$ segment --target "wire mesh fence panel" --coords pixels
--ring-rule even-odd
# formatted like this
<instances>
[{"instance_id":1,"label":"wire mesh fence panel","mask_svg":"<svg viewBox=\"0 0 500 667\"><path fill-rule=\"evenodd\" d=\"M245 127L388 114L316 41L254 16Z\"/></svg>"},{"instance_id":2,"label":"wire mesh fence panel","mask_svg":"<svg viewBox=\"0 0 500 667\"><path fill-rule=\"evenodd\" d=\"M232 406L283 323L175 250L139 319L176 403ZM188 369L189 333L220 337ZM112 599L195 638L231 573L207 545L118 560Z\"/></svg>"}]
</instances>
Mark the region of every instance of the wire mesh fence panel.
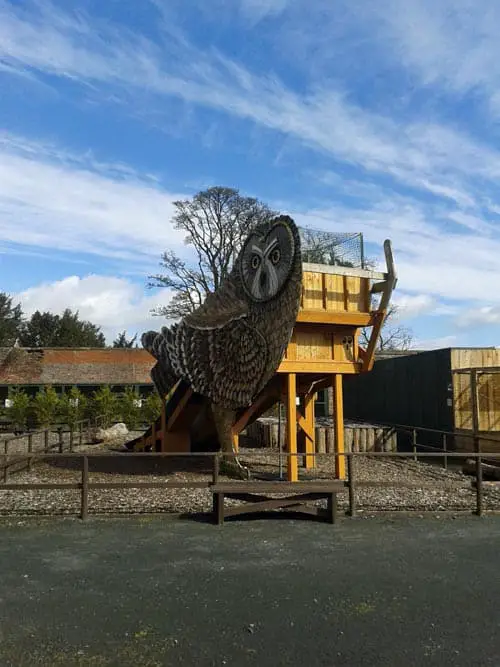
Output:
<instances>
[{"instance_id":1,"label":"wire mesh fence panel","mask_svg":"<svg viewBox=\"0 0 500 667\"><path fill-rule=\"evenodd\" d=\"M313 229L308 227L300 227L299 231L301 239L303 261L307 263L312 263L341 266L355 268L365 268L363 237L361 233L336 233Z\"/></svg>"}]
</instances>

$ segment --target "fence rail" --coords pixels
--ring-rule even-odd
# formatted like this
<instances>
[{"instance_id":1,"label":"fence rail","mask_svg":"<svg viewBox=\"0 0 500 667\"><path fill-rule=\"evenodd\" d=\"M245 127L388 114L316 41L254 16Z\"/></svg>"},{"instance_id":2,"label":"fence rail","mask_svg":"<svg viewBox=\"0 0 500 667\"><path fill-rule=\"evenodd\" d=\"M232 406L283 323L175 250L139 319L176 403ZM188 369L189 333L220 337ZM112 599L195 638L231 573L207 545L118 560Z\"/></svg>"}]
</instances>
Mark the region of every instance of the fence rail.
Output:
<instances>
[{"instance_id":1,"label":"fence rail","mask_svg":"<svg viewBox=\"0 0 500 667\"><path fill-rule=\"evenodd\" d=\"M37 436L40 441L40 450L45 454L56 451L60 454L64 453L65 449L72 453L75 445L81 447L84 443L84 433L89 433L92 428L97 428L102 421L102 417L98 416L93 419L87 419L81 420L72 425L65 431L62 426L50 427L8 437L2 439L0 445L2 452L0 456L0 474L3 478L4 485L12 472L21 472L26 469L31 470L33 458L37 452L34 446ZM26 452L10 452L11 444L20 441L26 441ZM57 435L57 441L51 443L52 435ZM65 434L70 435L65 442Z\"/></svg>"},{"instance_id":2,"label":"fence rail","mask_svg":"<svg viewBox=\"0 0 500 667\"><path fill-rule=\"evenodd\" d=\"M89 513L89 491L99 489L203 489L210 490L212 486L218 483L221 458L235 456L218 452L132 452L126 454L127 458L185 458L203 457L212 459L212 473L211 480L201 481L160 481L92 482L90 478L89 460L116 457L116 454L109 452L98 452L84 453L70 452L56 453L34 452L29 455L29 460L80 458L81 481L60 483L14 483L5 481L0 486L0 491L53 490L80 490L80 519L87 520ZM356 489L396 487L407 489L416 488L446 488L446 484L429 484L421 481L411 482L404 480L357 480L353 460L359 457L390 458L413 458L413 452L347 452L324 454L320 456L336 457L345 457L347 461L347 478L344 485L348 493L348 515L352 517L356 515ZM475 490L475 514L482 516L484 512L483 503L484 487L482 469L482 462L490 458L498 457L498 453L467 453L467 458L476 460L476 471L473 486ZM245 492L245 486L252 485L252 490L258 489L259 482L253 481L249 482L241 481L241 490ZM419 454L423 458L438 458L442 453L428 452ZM299 482L295 483L299 492L301 485L306 483L310 491L316 482ZM462 458L464 453L448 452L448 458ZM281 453L285 457L303 456L303 453ZM318 480L318 486L324 486L326 480Z\"/></svg>"}]
</instances>

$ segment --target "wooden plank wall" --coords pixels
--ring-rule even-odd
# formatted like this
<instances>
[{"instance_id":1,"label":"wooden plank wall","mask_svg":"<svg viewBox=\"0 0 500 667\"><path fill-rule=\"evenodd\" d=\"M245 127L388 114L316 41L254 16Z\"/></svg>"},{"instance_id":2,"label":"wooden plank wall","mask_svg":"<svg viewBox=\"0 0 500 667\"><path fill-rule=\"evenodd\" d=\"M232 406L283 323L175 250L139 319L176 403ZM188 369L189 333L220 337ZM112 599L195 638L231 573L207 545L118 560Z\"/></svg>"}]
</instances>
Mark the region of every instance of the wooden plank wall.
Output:
<instances>
[{"instance_id":1,"label":"wooden plank wall","mask_svg":"<svg viewBox=\"0 0 500 667\"><path fill-rule=\"evenodd\" d=\"M303 272L303 292L301 308L305 310L336 312L355 312L368 313L370 309L370 279L365 277L340 275L311 272Z\"/></svg>"},{"instance_id":2,"label":"wooden plank wall","mask_svg":"<svg viewBox=\"0 0 500 667\"><path fill-rule=\"evenodd\" d=\"M355 362L358 357L358 332L355 327L330 325L319 325L297 324L293 333L291 341L286 350L285 359L289 361L326 362ZM311 366L311 371L315 370Z\"/></svg>"},{"instance_id":3,"label":"wooden plank wall","mask_svg":"<svg viewBox=\"0 0 500 667\"><path fill-rule=\"evenodd\" d=\"M460 369L500 366L500 349L480 348L453 348L451 351L451 370Z\"/></svg>"},{"instance_id":4,"label":"wooden plank wall","mask_svg":"<svg viewBox=\"0 0 500 667\"><path fill-rule=\"evenodd\" d=\"M500 372L479 372L477 378L479 430L483 433L491 433L500 432ZM471 430L473 426L472 415L472 401L470 385L470 375L466 373L454 373L453 378L453 405L455 429L460 430ZM451 354L451 369L500 367L500 350L492 349L454 349Z\"/></svg>"}]
</instances>

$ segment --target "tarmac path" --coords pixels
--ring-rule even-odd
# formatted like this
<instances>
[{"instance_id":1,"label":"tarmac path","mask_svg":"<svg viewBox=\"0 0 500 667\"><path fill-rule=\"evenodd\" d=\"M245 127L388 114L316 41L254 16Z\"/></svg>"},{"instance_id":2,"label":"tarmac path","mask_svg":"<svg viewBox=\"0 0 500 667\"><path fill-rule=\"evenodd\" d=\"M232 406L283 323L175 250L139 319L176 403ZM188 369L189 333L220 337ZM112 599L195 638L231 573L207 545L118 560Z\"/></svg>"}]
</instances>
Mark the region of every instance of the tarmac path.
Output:
<instances>
[{"instance_id":1,"label":"tarmac path","mask_svg":"<svg viewBox=\"0 0 500 667\"><path fill-rule=\"evenodd\" d=\"M500 666L500 517L369 518L343 519L334 525L286 519L227 522L222 528L201 522L154 518L93 519L85 523L74 519L12 520L0 522L0 665L19 667L38 665L91 666L237 665L371 666Z\"/></svg>"}]
</instances>

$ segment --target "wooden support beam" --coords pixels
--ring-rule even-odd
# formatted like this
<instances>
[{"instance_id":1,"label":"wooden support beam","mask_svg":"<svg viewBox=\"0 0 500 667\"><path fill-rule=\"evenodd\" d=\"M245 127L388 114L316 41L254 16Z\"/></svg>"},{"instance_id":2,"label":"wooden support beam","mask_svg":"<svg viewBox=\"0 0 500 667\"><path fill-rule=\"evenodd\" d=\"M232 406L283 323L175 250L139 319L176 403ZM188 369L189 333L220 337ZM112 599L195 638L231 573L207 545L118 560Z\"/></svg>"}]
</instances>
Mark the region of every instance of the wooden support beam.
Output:
<instances>
[{"instance_id":1,"label":"wooden support beam","mask_svg":"<svg viewBox=\"0 0 500 667\"><path fill-rule=\"evenodd\" d=\"M300 361L286 360L286 359L281 362L277 372L291 374L301 373L308 374L333 374L337 373L348 374L356 374L361 372L361 363L348 361L345 362L304 360Z\"/></svg>"},{"instance_id":2,"label":"wooden support beam","mask_svg":"<svg viewBox=\"0 0 500 667\"><path fill-rule=\"evenodd\" d=\"M376 347L378 343L379 337L386 315L386 311L376 311L372 314L374 321L373 327L366 351L360 355L362 358L362 371L367 372L371 371L373 367Z\"/></svg>"},{"instance_id":3,"label":"wooden support beam","mask_svg":"<svg viewBox=\"0 0 500 667\"><path fill-rule=\"evenodd\" d=\"M371 322L371 314L368 312L363 313L357 312L331 311L321 310L303 310L298 312L297 323L312 324L320 324L360 326L369 326Z\"/></svg>"},{"instance_id":4,"label":"wooden support beam","mask_svg":"<svg viewBox=\"0 0 500 667\"><path fill-rule=\"evenodd\" d=\"M265 389L237 420L233 426L233 432L238 435L246 426L255 413L274 395L277 402L279 400L280 392L278 387L274 386Z\"/></svg>"},{"instance_id":5,"label":"wooden support beam","mask_svg":"<svg viewBox=\"0 0 500 667\"><path fill-rule=\"evenodd\" d=\"M179 418L190 399L194 391L190 387L186 389L185 393L180 400L168 422L165 426L166 426L166 430L174 430L175 425L178 418ZM163 429L163 422L162 427ZM165 406L164 409L165 412Z\"/></svg>"},{"instance_id":6,"label":"wooden support beam","mask_svg":"<svg viewBox=\"0 0 500 667\"><path fill-rule=\"evenodd\" d=\"M315 394L309 394L304 397L305 418L304 420L306 428L303 429L306 435L305 442L306 451L305 462L305 469L312 469L315 465L315 429L314 414Z\"/></svg>"},{"instance_id":7,"label":"wooden support beam","mask_svg":"<svg viewBox=\"0 0 500 667\"><path fill-rule=\"evenodd\" d=\"M390 299L397 283L397 276L393 259L391 242L387 239L384 243L384 251L388 270L384 281L372 285L371 293L381 293L381 297L378 310L373 312L373 327L368 345L366 350L366 354L363 359L362 371L365 372L371 371L374 363L375 351L379 338L381 329L385 319L389 305Z\"/></svg>"},{"instance_id":8,"label":"wooden support beam","mask_svg":"<svg viewBox=\"0 0 500 667\"><path fill-rule=\"evenodd\" d=\"M333 379L334 420L335 450L338 453L344 453L344 426L342 380L342 374L334 374ZM335 468L337 478L343 480L346 478L346 466L345 457L336 457Z\"/></svg>"},{"instance_id":9,"label":"wooden support beam","mask_svg":"<svg viewBox=\"0 0 500 667\"><path fill-rule=\"evenodd\" d=\"M288 454L297 454L297 420L296 397L296 374L290 373L287 379L287 448ZM288 456L287 465L288 481L293 482L298 481L298 457L296 456Z\"/></svg>"},{"instance_id":10,"label":"wooden support beam","mask_svg":"<svg viewBox=\"0 0 500 667\"><path fill-rule=\"evenodd\" d=\"M239 449L239 433L237 432L232 432L232 436L234 452L237 453L238 453Z\"/></svg>"}]
</instances>

